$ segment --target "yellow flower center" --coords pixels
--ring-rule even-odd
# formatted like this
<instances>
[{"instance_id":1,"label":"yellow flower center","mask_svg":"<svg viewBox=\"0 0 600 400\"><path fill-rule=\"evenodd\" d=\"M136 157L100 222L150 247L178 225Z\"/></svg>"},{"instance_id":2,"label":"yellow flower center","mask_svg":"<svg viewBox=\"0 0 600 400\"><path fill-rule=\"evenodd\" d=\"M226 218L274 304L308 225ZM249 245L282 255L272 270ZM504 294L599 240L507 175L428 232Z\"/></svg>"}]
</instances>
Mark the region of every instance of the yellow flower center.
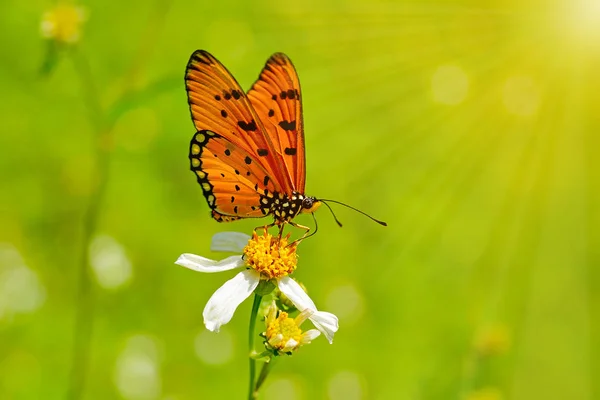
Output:
<instances>
[{"instance_id":1,"label":"yellow flower center","mask_svg":"<svg viewBox=\"0 0 600 400\"><path fill-rule=\"evenodd\" d=\"M294 243L288 246L289 235L280 239L269 234L265 228L264 235L258 236L255 231L244 250L244 258L248 266L260 273L263 278L268 280L285 276L291 273L296 269L297 263L297 252L296 254L297 245Z\"/></svg>"},{"instance_id":2,"label":"yellow flower center","mask_svg":"<svg viewBox=\"0 0 600 400\"><path fill-rule=\"evenodd\" d=\"M293 339L299 344L302 336L302 332L294 318L289 318L287 312L280 312L278 316L268 322L266 332L266 338L273 348L277 350L281 350L287 345L289 340ZM284 337L276 338L280 340L273 340L279 334Z\"/></svg>"}]
</instances>

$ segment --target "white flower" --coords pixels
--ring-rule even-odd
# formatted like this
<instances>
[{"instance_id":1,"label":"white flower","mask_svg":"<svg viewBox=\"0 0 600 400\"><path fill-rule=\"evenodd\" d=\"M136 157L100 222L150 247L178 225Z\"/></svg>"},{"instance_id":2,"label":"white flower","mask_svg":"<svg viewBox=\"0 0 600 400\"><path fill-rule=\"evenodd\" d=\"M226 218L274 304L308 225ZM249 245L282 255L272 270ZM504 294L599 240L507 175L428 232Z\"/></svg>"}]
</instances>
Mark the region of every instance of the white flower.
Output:
<instances>
[{"instance_id":1,"label":"white flower","mask_svg":"<svg viewBox=\"0 0 600 400\"><path fill-rule=\"evenodd\" d=\"M228 251L243 252L244 256L240 255L228 257L220 261L216 261L192 254L182 254L175 263L195 271L210 273L225 271L240 268L247 268L228 281L215 292L209 300L203 312L204 322L207 329L218 333L221 326L229 322L239 304L251 295L257 287L261 279L272 280L282 293L289 298L298 310L305 313L318 330L322 332L331 344L333 337L338 328L338 318L333 314L318 310L314 303L297 282L288 276L296 267L296 245L287 245L287 238L282 238L280 243L267 232L262 236L258 236L255 232L252 237L242 233L232 232L224 232L213 235L211 246L212 251Z\"/></svg>"}]
</instances>

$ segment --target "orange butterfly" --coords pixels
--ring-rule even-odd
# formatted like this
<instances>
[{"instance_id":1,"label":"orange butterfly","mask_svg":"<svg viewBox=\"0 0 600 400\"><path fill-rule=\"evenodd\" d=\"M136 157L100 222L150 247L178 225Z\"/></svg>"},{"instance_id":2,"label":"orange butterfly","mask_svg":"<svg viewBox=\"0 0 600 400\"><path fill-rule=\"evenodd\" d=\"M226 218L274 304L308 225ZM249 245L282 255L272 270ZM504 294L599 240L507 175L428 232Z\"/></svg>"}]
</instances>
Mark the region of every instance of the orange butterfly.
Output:
<instances>
[{"instance_id":1,"label":"orange butterfly","mask_svg":"<svg viewBox=\"0 0 600 400\"><path fill-rule=\"evenodd\" d=\"M309 228L297 224L292 221L299 213L313 213L324 201L304 195L305 181L305 151L300 83L295 69L290 59L282 53L276 53L269 58L258 79L246 94L230 72L214 57L206 51L198 50L193 53L187 65L185 80L191 114L197 131L190 143L191 170L195 173L212 212L212 217L219 222L226 222L244 218L255 218L272 215L275 221L266 227L278 225L281 231L286 223L304 229L308 232Z\"/></svg>"}]
</instances>

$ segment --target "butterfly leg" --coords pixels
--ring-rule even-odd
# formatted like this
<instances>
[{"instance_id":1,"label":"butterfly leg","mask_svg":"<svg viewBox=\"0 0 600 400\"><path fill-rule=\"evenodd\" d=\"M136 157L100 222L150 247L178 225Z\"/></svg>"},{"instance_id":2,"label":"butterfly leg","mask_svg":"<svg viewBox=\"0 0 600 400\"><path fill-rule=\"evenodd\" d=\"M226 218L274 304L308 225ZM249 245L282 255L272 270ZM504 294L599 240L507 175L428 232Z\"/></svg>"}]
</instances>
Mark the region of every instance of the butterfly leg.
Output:
<instances>
[{"instance_id":1,"label":"butterfly leg","mask_svg":"<svg viewBox=\"0 0 600 400\"><path fill-rule=\"evenodd\" d=\"M272 227L276 225L276 224L274 221L273 223L266 225L258 226L254 228L254 232L255 231L260 228L265 229L263 230L267 231Z\"/></svg>"},{"instance_id":2,"label":"butterfly leg","mask_svg":"<svg viewBox=\"0 0 600 400\"><path fill-rule=\"evenodd\" d=\"M315 234L316 232L316 228L314 232L310 233L311 228L303 225L298 224L292 221L289 221L289 224L297 228L305 230L305 232L301 238L295 240L291 243L288 245L297 244L298 244L305 239Z\"/></svg>"}]
</instances>

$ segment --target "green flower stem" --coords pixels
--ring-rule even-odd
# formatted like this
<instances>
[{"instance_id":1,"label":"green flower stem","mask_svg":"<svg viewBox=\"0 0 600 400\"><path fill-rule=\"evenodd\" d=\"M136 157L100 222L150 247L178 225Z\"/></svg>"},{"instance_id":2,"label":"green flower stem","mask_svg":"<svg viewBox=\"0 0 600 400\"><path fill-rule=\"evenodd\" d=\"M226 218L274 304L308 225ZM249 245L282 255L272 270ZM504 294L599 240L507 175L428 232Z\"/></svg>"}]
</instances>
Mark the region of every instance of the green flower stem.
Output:
<instances>
[{"instance_id":1,"label":"green flower stem","mask_svg":"<svg viewBox=\"0 0 600 400\"><path fill-rule=\"evenodd\" d=\"M277 357L272 357L270 360L264 363L260 374L256 383L256 385L254 391L255 396L257 397L260 388L266 379L269 373L274 365L276 360L277 360Z\"/></svg>"},{"instance_id":2,"label":"green flower stem","mask_svg":"<svg viewBox=\"0 0 600 400\"><path fill-rule=\"evenodd\" d=\"M254 385L256 370L256 360L252 356L255 351L254 346L255 328L258 311L262 298L263 297L255 292L251 313L249 325L249 363L250 371L249 388L248 399L251 400L256 399L256 393L254 389Z\"/></svg>"}]
</instances>

